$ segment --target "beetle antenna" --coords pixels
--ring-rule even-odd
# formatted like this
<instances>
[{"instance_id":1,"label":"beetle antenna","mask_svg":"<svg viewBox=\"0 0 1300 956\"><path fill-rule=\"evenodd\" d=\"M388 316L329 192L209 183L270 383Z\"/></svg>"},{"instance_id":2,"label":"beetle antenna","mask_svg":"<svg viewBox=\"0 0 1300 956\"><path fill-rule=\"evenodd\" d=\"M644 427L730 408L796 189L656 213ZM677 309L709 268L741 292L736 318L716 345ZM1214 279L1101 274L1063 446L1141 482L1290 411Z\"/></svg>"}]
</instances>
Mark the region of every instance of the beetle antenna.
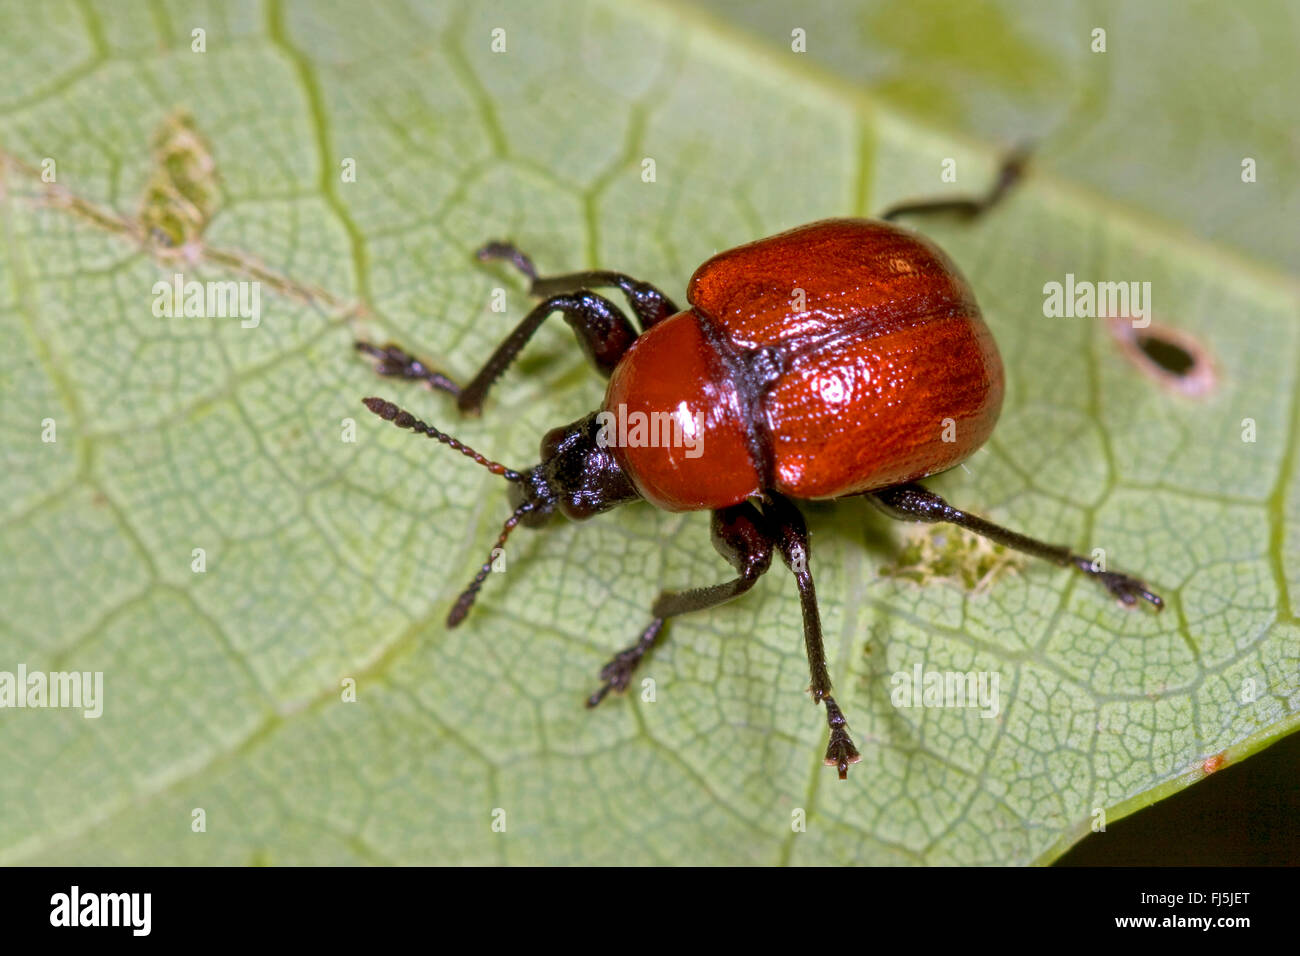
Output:
<instances>
[{"instance_id":1,"label":"beetle antenna","mask_svg":"<svg viewBox=\"0 0 1300 956\"><path fill-rule=\"evenodd\" d=\"M501 464L488 459L463 443L420 420L391 402L375 397L367 397L362 401L371 412L401 428L408 429L435 439L467 456L493 473L510 481L519 482L524 478L521 474Z\"/></svg>"},{"instance_id":2,"label":"beetle antenna","mask_svg":"<svg viewBox=\"0 0 1300 956\"><path fill-rule=\"evenodd\" d=\"M472 581L460 595L449 613L446 624L452 629L462 622L468 613L488 575L492 570L494 558L498 550L503 548L508 537L524 515L533 510L535 504L526 501L519 506L504 523L502 530L488 556L487 560L479 570Z\"/></svg>"}]
</instances>

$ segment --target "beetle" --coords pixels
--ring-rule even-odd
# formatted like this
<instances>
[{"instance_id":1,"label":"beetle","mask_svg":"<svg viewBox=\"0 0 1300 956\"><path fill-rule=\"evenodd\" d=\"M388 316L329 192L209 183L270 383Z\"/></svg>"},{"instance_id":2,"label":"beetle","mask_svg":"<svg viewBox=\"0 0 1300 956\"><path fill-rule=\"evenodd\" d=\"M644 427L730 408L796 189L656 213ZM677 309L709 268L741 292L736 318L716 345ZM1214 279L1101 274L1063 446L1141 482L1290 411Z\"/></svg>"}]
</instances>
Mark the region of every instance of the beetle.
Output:
<instances>
[{"instance_id":1,"label":"beetle","mask_svg":"<svg viewBox=\"0 0 1300 956\"><path fill-rule=\"evenodd\" d=\"M659 638L668 618L717 606L748 591L778 555L794 575L801 602L811 696L824 707L830 736L824 760L843 780L860 755L832 693L812 573L807 526L795 502L863 496L895 519L957 524L1008 547L1094 577L1125 606L1146 600L1158 611L1164 602L1138 578L1105 569L1067 547L1043 543L954 507L916 482L957 465L988 439L1002 406L1004 372L995 342L962 275L938 246L894 220L919 213L983 214L1001 199L1023 171L1025 155L1009 156L991 190L982 199L948 199L895 206L878 219L825 219L716 254L697 269L687 287L688 308L680 309L658 288L619 272L595 271L540 277L530 258L509 242L491 241L476 253L481 261L506 260L527 277L536 304L464 388L395 344L354 343L381 376L412 380L454 395L460 412L477 414L491 387L549 315L563 314L587 357L609 382L602 408L542 436L539 463L520 472L498 464L383 398L364 398L366 408L386 421L443 442L509 482L511 512L493 548L501 548L516 525L541 526L556 512L578 522L637 499L672 512L710 510L713 545L737 574L722 584L660 593L643 634L606 664L588 707L627 687L634 670ZM450 628L463 622L492 568L490 558L454 603L446 621ZM639 334L619 307L593 289L618 288L641 326Z\"/></svg>"}]
</instances>

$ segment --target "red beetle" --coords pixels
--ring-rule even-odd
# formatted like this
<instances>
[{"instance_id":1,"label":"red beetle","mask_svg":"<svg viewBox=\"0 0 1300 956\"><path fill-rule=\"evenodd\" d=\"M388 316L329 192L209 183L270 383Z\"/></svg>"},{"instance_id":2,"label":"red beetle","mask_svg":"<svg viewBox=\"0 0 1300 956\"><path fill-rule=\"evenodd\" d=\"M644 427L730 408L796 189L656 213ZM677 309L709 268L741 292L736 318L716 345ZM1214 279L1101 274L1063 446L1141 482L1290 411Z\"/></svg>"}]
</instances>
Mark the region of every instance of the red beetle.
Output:
<instances>
[{"instance_id":1,"label":"red beetle","mask_svg":"<svg viewBox=\"0 0 1300 956\"><path fill-rule=\"evenodd\" d=\"M747 591L769 567L774 549L794 573L801 599L813 699L825 705L831 736L824 760L843 777L859 757L831 691L809 558L809 533L793 499L829 499L863 494L895 518L957 524L1016 549L1093 576L1127 606L1143 598L1159 609L1164 602L1137 578L1100 569L1082 554L1034 540L952 507L914 482L960 463L988 439L1001 409L1004 381L999 353L965 280L937 246L886 220L916 212L982 213L1002 196L1021 171L1018 155L1007 163L995 187L986 198L896 206L880 220L834 219L817 222L715 255L696 271L686 292L691 308L681 311L658 289L621 273L598 271L539 278L529 258L508 243L491 242L477 253L481 259L507 259L529 277L533 294L544 298L500 346L464 389L397 346L356 342L382 375L418 380L455 395L461 412L478 412L490 387L549 315L562 313L589 358L609 381L603 408L543 436L540 463L520 473L493 462L382 398L363 400L380 417L450 445L509 481L512 512L495 545L501 547L516 524L542 525L555 510L577 521L640 498L669 511L711 510L713 545L738 572L733 581L660 595L652 607L652 621L635 643L615 656L601 671L602 686L587 702L595 707L611 690L622 691L669 617L718 605ZM449 627L462 622L492 567L489 560L458 599L447 618ZM615 304L590 289L611 286L621 289L642 328L640 336Z\"/></svg>"}]
</instances>

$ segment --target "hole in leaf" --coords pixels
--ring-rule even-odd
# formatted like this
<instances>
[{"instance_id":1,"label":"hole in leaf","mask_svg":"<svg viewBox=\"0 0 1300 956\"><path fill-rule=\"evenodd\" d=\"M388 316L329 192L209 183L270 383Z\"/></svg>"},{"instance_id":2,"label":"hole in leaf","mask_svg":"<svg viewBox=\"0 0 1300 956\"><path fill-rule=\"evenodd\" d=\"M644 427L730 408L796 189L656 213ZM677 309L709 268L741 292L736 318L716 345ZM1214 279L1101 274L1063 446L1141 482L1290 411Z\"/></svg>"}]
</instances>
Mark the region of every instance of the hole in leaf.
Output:
<instances>
[{"instance_id":1,"label":"hole in leaf","mask_svg":"<svg viewBox=\"0 0 1300 956\"><path fill-rule=\"evenodd\" d=\"M1195 357L1175 343L1148 335L1138 334L1137 345L1150 359L1167 372L1181 377L1186 375L1196 364Z\"/></svg>"},{"instance_id":2,"label":"hole in leaf","mask_svg":"<svg viewBox=\"0 0 1300 956\"><path fill-rule=\"evenodd\" d=\"M1170 390L1186 396L1201 396L1210 393L1216 384L1216 376L1209 352L1203 345L1185 331L1153 322L1142 328L1134 328L1131 317L1119 316L1110 320L1109 327L1121 347L1121 352L1145 374Z\"/></svg>"}]
</instances>

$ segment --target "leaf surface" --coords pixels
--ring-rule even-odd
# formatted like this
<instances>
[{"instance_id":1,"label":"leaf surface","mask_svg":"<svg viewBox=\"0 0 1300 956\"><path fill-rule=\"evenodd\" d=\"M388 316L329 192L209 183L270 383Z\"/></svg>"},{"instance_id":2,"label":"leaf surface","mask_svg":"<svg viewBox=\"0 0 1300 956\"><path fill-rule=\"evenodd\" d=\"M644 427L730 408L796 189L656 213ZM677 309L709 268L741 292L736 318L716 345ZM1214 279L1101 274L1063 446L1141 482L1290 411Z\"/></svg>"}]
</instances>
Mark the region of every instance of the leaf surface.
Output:
<instances>
[{"instance_id":1,"label":"leaf surface","mask_svg":"<svg viewBox=\"0 0 1300 956\"><path fill-rule=\"evenodd\" d=\"M103 671L104 715L37 709L0 711L0 861L8 863L1025 863L1052 859L1092 827L1198 779L1211 755L1237 760L1294 728L1300 696L1292 591L1298 583L1297 290L1290 280L1048 174L1031 176L1005 206L977 225L925 224L971 280L1008 366L1008 402L990 445L931 485L957 504L1046 539L1104 549L1112 566L1145 574L1170 603L1163 615L1124 612L1088 581L1036 563L1009 569L987 589L941 574L921 585L893 573L911 533L856 500L807 508L833 680L864 757L843 784L823 765L824 716L810 704L794 583L779 569L732 606L678 620L640 674L656 689L584 709L602 663L637 636L660 589L719 582L731 572L708 545L708 518L630 506L588 523L518 532L466 625L448 632L441 622L508 513L500 479L366 414L360 397L379 393L513 467L532 463L542 431L591 411L604 392L560 322L543 330L476 419L458 420L447 397L375 377L350 347L355 334L398 341L464 382L529 305L519 277L472 259L482 240L510 236L547 272L619 267L681 298L693 268L716 250L821 217L874 212L901 198L981 188L998 166L994 150L913 120L726 26L651 4L308 4L7 5L0 13L6 72L0 91L0 306L4 493L0 498L0 669ZM1066 277L1151 281L1157 320L1202 344L1216 371L1211 392L1193 400L1143 375L1102 321L1044 317L1043 285ZM999 674L999 713L892 706L893 676L922 669ZM154 284L184 278L260 282L261 320L154 315ZM160 154L182 110L199 136L174 195L202 196L188 218L156 218ZM942 156L957 160L958 184L937 182ZM193 239L168 247L146 221Z\"/></svg>"}]
</instances>

